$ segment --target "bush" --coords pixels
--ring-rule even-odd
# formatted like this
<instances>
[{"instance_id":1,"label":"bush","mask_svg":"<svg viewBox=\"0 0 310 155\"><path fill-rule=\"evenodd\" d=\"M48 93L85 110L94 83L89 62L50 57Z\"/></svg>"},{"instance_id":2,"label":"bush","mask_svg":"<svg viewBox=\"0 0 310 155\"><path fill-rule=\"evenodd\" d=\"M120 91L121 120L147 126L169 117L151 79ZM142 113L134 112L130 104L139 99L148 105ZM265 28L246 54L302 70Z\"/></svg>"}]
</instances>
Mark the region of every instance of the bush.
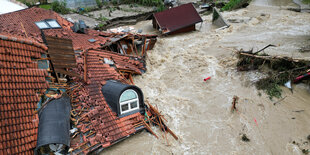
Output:
<instances>
[{"instance_id":1,"label":"bush","mask_svg":"<svg viewBox=\"0 0 310 155\"><path fill-rule=\"evenodd\" d=\"M54 1L52 4L52 10L58 13L65 14L66 14L70 13L70 9L66 8L66 4L67 3L63 2Z\"/></svg>"},{"instance_id":2,"label":"bush","mask_svg":"<svg viewBox=\"0 0 310 155\"><path fill-rule=\"evenodd\" d=\"M39 7L47 10L49 10L53 7L49 4L41 4L43 5L39 5Z\"/></svg>"},{"instance_id":3,"label":"bush","mask_svg":"<svg viewBox=\"0 0 310 155\"><path fill-rule=\"evenodd\" d=\"M96 0L96 1L98 8L102 8L103 6L102 0Z\"/></svg>"},{"instance_id":4,"label":"bush","mask_svg":"<svg viewBox=\"0 0 310 155\"><path fill-rule=\"evenodd\" d=\"M310 4L310 0L303 0L302 2L306 4Z\"/></svg>"},{"instance_id":5,"label":"bush","mask_svg":"<svg viewBox=\"0 0 310 155\"><path fill-rule=\"evenodd\" d=\"M21 0L17 0L24 4L28 7L31 7L36 4L35 3L34 1Z\"/></svg>"},{"instance_id":6,"label":"bush","mask_svg":"<svg viewBox=\"0 0 310 155\"><path fill-rule=\"evenodd\" d=\"M134 3L146 6L152 6L161 7L159 6L163 5L163 1L161 0L121 0L121 3L127 4L131 4Z\"/></svg>"},{"instance_id":7,"label":"bush","mask_svg":"<svg viewBox=\"0 0 310 155\"><path fill-rule=\"evenodd\" d=\"M221 7L221 11L225 11L232 10L244 7L248 5L249 4L251 0L230 0L222 9Z\"/></svg>"}]
</instances>

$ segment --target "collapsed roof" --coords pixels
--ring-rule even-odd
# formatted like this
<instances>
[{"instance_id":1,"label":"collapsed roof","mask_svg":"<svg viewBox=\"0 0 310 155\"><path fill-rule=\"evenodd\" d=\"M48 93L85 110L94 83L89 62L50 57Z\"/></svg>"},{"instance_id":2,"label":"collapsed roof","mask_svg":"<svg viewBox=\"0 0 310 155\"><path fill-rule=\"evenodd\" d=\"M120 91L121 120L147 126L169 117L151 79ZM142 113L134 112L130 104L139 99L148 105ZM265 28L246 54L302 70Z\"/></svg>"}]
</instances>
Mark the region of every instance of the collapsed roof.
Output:
<instances>
[{"instance_id":1,"label":"collapsed roof","mask_svg":"<svg viewBox=\"0 0 310 155\"><path fill-rule=\"evenodd\" d=\"M26 154L33 154L33 150L36 146L38 122L38 117L36 113L37 105L41 105L43 98L47 96L46 89L60 89L68 94L71 100L71 119L74 125L79 130L71 136L70 152L74 154L87 154L94 151L99 151L145 128L141 122L144 119L144 115L138 112L122 117L118 117L116 113L109 107L101 91L102 86L106 84L106 80L115 80L127 84L133 84L132 75L137 74L141 74L146 71L144 58L147 50L152 49L156 41L156 35L138 35L127 33L123 33L113 34L86 29L86 34L76 33L71 30L73 24L59 16L58 14L52 11L39 8L31 8L7 14L0 15L0 33L5 34L0 37L0 69L1 73L0 78L0 99L1 103L0 118L1 125L0 138L0 154L13 154L17 153ZM61 62L56 60L60 53L53 51L57 46L64 51L70 62L64 62L66 66L62 66ZM63 44L54 40L53 37L64 40ZM44 22L53 21L49 24L44 23ZM47 46L41 43L49 43ZM61 68L62 71L55 70ZM71 76L76 74L81 76ZM54 80L56 76L59 80ZM13 35L17 37L8 37Z\"/></svg>"}]
</instances>

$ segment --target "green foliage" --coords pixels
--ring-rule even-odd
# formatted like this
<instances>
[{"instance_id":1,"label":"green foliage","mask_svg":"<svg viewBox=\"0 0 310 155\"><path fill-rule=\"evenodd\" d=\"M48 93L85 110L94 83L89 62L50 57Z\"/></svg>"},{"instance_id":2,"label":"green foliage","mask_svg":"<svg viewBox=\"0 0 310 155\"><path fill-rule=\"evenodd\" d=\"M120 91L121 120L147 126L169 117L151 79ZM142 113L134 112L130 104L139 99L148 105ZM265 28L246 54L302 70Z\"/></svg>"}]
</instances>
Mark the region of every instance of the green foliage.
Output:
<instances>
[{"instance_id":1,"label":"green foliage","mask_svg":"<svg viewBox=\"0 0 310 155\"><path fill-rule=\"evenodd\" d=\"M105 25L104 23L99 23L95 28L95 30L103 30L103 29Z\"/></svg>"},{"instance_id":2,"label":"green foliage","mask_svg":"<svg viewBox=\"0 0 310 155\"><path fill-rule=\"evenodd\" d=\"M157 11L163 11L165 8L162 0L121 0L120 2L124 4L130 4L131 6L135 6L137 4L145 6L153 6L157 7ZM113 1L112 2L113 4Z\"/></svg>"},{"instance_id":3,"label":"green foliage","mask_svg":"<svg viewBox=\"0 0 310 155\"><path fill-rule=\"evenodd\" d=\"M105 17L101 14L100 13L98 20L103 21L107 21L109 19ZM99 23L99 25L100 25L100 24Z\"/></svg>"},{"instance_id":4,"label":"green foliage","mask_svg":"<svg viewBox=\"0 0 310 155\"><path fill-rule=\"evenodd\" d=\"M232 10L240 8L249 3L250 3L251 0L230 0L222 9L221 7L221 11L225 11Z\"/></svg>"},{"instance_id":5,"label":"green foliage","mask_svg":"<svg viewBox=\"0 0 310 155\"><path fill-rule=\"evenodd\" d=\"M161 5L157 6L157 12L160 12L165 10L165 8L164 4L159 4Z\"/></svg>"},{"instance_id":6,"label":"green foliage","mask_svg":"<svg viewBox=\"0 0 310 155\"><path fill-rule=\"evenodd\" d=\"M113 0L110 2L114 5L118 5L118 0Z\"/></svg>"},{"instance_id":7,"label":"green foliage","mask_svg":"<svg viewBox=\"0 0 310 155\"><path fill-rule=\"evenodd\" d=\"M102 8L103 6L102 0L96 0L96 5L97 3L98 8Z\"/></svg>"},{"instance_id":8,"label":"green foliage","mask_svg":"<svg viewBox=\"0 0 310 155\"><path fill-rule=\"evenodd\" d=\"M261 79L255 83L256 87L260 90L264 90L265 92L269 97L271 100L273 97L280 98L281 96L282 91L280 87L282 85L283 85L290 80L294 79L298 76L304 74L304 71L309 68L310 62L308 61L303 60L296 62L293 61L289 58L284 57L278 58L263 59L258 57L254 57L243 55L239 55L239 60L237 64L238 70L240 71L257 70L255 69L267 70L268 76L265 78ZM259 56L264 56L269 57L269 55L262 53L263 54L259 54Z\"/></svg>"},{"instance_id":9,"label":"green foliage","mask_svg":"<svg viewBox=\"0 0 310 155\"><path fill-rule=\"evenodd\" d=\"M48 10L52 9L52 5L50 4L41 4L43 5L39 5L39 7L44 9Z\"/></svg>"},{"instance_id":10,"label":"green foliage","mask_svg":"<svg viewBox=\"0 0 310 155\"><path fill-rule=\"evenodd\" d=\"M35 5L36 1L34 0L17 0L20 2L28 6L29 7L33 7L31 6Z\"/></svg>"},{"instance_id":11,"label":"green foliage","mask_svg":"<svg viewBox=\"0 0 310 155\"><path fill-rule=\"evenodd\" d=\"M274 99L273 98L273 97L280 98L281 96L282 90L277 82L278 81L272 80L274 79L265 78L260 80L256 83L256 87L260 90L264 90L267 95L268 95L270 100Z\"/></svg>"},{"instance_id":12,"label":"green foliage","mask_svg":"<svg viewBox=\"0 0 310 155\"><path fill-rule=\"evenodd\" d=\"M303 0L302 2L306 4L310 4L310 0Z\"/></svg>"},{"instance_id":13,"label":"green foliage","mask_svg":"<svg viewBox=\"0 0 310 155\"><path fill-rule=\"evenodd\" d=\"M66 8L66 2L61 2L55 1L50 5L52 6L52 10L58 13L62 14L66 14L70 13L70 9Z\"/></svg>"}]
</instances>

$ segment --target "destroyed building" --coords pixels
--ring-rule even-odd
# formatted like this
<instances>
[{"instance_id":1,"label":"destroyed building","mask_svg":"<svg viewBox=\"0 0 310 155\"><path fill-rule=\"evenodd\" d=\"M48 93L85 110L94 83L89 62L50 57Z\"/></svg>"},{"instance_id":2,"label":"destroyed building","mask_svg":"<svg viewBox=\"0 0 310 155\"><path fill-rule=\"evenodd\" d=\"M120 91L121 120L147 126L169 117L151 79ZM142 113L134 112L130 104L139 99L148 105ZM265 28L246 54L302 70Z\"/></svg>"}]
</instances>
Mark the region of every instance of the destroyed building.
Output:
<instances>
[{"instance_id":1,"label":"destroyed building","mask_svg":"<svg viewBox=\"0 0 310 155\"><path fill-rule=\"evenodd\" d=\"M200 16L194 7L192 3L187 3L189 4L184 4L161 12L155 13L153 15L153 19L152 24L153 22L153 28L158 29L160 30L162 34L173 34L185 32L194 31L195 29L195 24L198 23L203 22Z\"/></svg>"},{"instance_id":2,"label":"destroyed building","mask_svg":"<svg viewBox=\"0 0 310 155\"><path fill-rule=\"evenodd\" d=\"M0 67L0 99L1 103L0 116L1 127L0 134L0 154L42 154L52 152L60 152L66 150L73 154L88 154L92 152L98 152L142 130L148 125L143 124L145 108L142 91L133 84L132 75L139 75L146 71L145 64L146 51L153 48L156 41L156 35L142 35L126 33L113 34L87 29L78 33L73 31L74 24L61 17L53 11L34 7L10 13L0 15ZM69 140L64 136L60 137L56 132L47 132L55 120L47 119L47 117L53 117L55 109L67 104L66 94L69 98L71 107L64 111L70 111L70 118L66 115L58 115L59 119L63 118L65 125L70 120L70 128L72 132ZM66 126L58 131L67 130ZM116 93L112 95L109 91Z\"/></svg>"}]
</instances>

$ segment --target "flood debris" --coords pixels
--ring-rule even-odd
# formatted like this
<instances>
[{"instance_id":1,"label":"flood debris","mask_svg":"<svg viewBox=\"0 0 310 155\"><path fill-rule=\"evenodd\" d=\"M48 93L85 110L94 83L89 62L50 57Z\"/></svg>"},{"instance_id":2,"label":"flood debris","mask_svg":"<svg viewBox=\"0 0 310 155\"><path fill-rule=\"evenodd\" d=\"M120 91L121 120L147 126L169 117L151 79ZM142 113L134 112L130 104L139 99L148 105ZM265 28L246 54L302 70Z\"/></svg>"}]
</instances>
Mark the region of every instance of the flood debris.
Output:
<instances>
[{"instance_id":1,"label":"flood debris","mask_svg":"<svg viewBox=\"0 0 310 155\"><path fill-rule=\"evenodd\" d=\"M259 80L255 83L256 87L260 90L264 90L271 100L273 97L280 98L282 90L281 90L280 86L283 86L287 81L294 80L297 82L296 78L302 75L308 74L310 66L310 61L308 60L297 58L292 58L284 56L271 56L265 53L259 53L266 49L275 45L267 45L262 49L254 53L253 50L245 51L241 50L237 52L239 60L237 64L237 70L240 71L259 70L267 74L267 77ZM309 83L309 81L302 80L304 82Z\"/></svg>"},{"instance_id":2,"label":"flood debris","mask_svg":"<svg viewBox=\"0 0 310 155\"><path fill-rule=\"evenodd\" d=\"M299 51L302 53L309 52L310 52L310 45L306 46L301 47Z\"/></svg>"},{"instance_id":3,"label":"flood debris","mask_svg":"<svg viewBox=\"0 0 310 155\"><path fill-rule=\"evenodd\" d=\"M210 75L209 77L207 77L203 80L206 81L208 80L211 79Z\"/></svg>"},{"instance_id":4,"label":"flood debris","mask_svg":"<svg viewBox=\"0 0 310 155\"><path fill-rule=\"evenodd\" d=\"M238 103L239 97L238 96L234 96L233 98L231 110L233 113L236 109L237 110L236 104Z\"/></svg>"},{"instance_id":5,"label":"flood debris","mask_svg":"<svg viewBox=\"0 0 310 155\"><path fill-rule=\"evenodd\" d=\"M177 6L178 5L178 1L176 0L164 0L164 3L165 7L169 9Z\"/></svg>"},{"instance_id":6,"label":"flood debris","mask_svg":"<svg viewBox=\"0 0 310 155\"><path fill-rule=\"evenodd\" d=\"M283 101L287 96L284 97L273 103L273 105L275 105Z\"/></svg>"},{"instance_id":7,"label":"flood debris","mask_svg":"<svg viewBox=\"0 0 310 155\"><path fill-rule=\"evenodd\" d=\"M242 134L241 140L245 142L249 142L250 140L247 136L246 134Z\"/></svg>"},{"instance_id":8,"label":"flood debris","mask_svg":"<svg viewBox=\"0 0 310 155\"><path fill-rule=\"evenodd\" d=\"M178 140L178 138L174 132L166 125L165 121L167 121L164 117L158 110L158 109L153 106L147 102L148 107L147 110L147 114L146 118L148 123L151 125L159 126L159 127L163 133L162 138L163 136L166 140L168 146L169 144L169 142L167 137L167 133L168 133L176 140ZM148 127L147 129L156 137L158 138L158 136Z\"/></svg>"},{"instance_id":9,"label":"flood debris","mask_svg":"<svg viewBox=\"0 0 310 155\"><path fill-rule=\"evenodd\" d=\"M122 55L133 56L138 58L142 60L140 61L146 61L144 60L147 54L146 52L149 50L153 49L154 46L157 41L157 35L147 35L135 34L127 33L121 32L123 33L113 33L108 35L110 39L102 46L102 50L103 49L111 51L122 54Z\"/></svg>"},{"instance_id":10,"label":"flood debris","mask_svg":"<svg viewBox=\"0 0 310 155\"><path fill-rule=\"evenodd\" d=\"M301 113L299 112L304 112L306 110L294 110L296 111L292 111L294 112Z\"/></svg>"},{"instance_id":11,"label":"flood debris","mask_svg":"<svg viewBox=\"0 0 310 155\"><path fill-rule=\"evenodd\" d=\"M226 28L230 26L223 17L219 11L215 6L213 9L212 24L219 28Z\"/></svg>"},{"instance_id":12,"label":"flood debris","mask_svg":"<svg viewBox=\"0 0 310 155\"><path fill-rule=\"evenodd\" d=\"M153 14L153 18L152 25L153 23L153 28L158 29L161 33L166 35L171 34L175 34L185 32L194 31L195 29L195 24L198 23L203 22L203 21L191 2L187 4L184 4L161 12L155 13Z\"/></svg>"}]
</instances>

